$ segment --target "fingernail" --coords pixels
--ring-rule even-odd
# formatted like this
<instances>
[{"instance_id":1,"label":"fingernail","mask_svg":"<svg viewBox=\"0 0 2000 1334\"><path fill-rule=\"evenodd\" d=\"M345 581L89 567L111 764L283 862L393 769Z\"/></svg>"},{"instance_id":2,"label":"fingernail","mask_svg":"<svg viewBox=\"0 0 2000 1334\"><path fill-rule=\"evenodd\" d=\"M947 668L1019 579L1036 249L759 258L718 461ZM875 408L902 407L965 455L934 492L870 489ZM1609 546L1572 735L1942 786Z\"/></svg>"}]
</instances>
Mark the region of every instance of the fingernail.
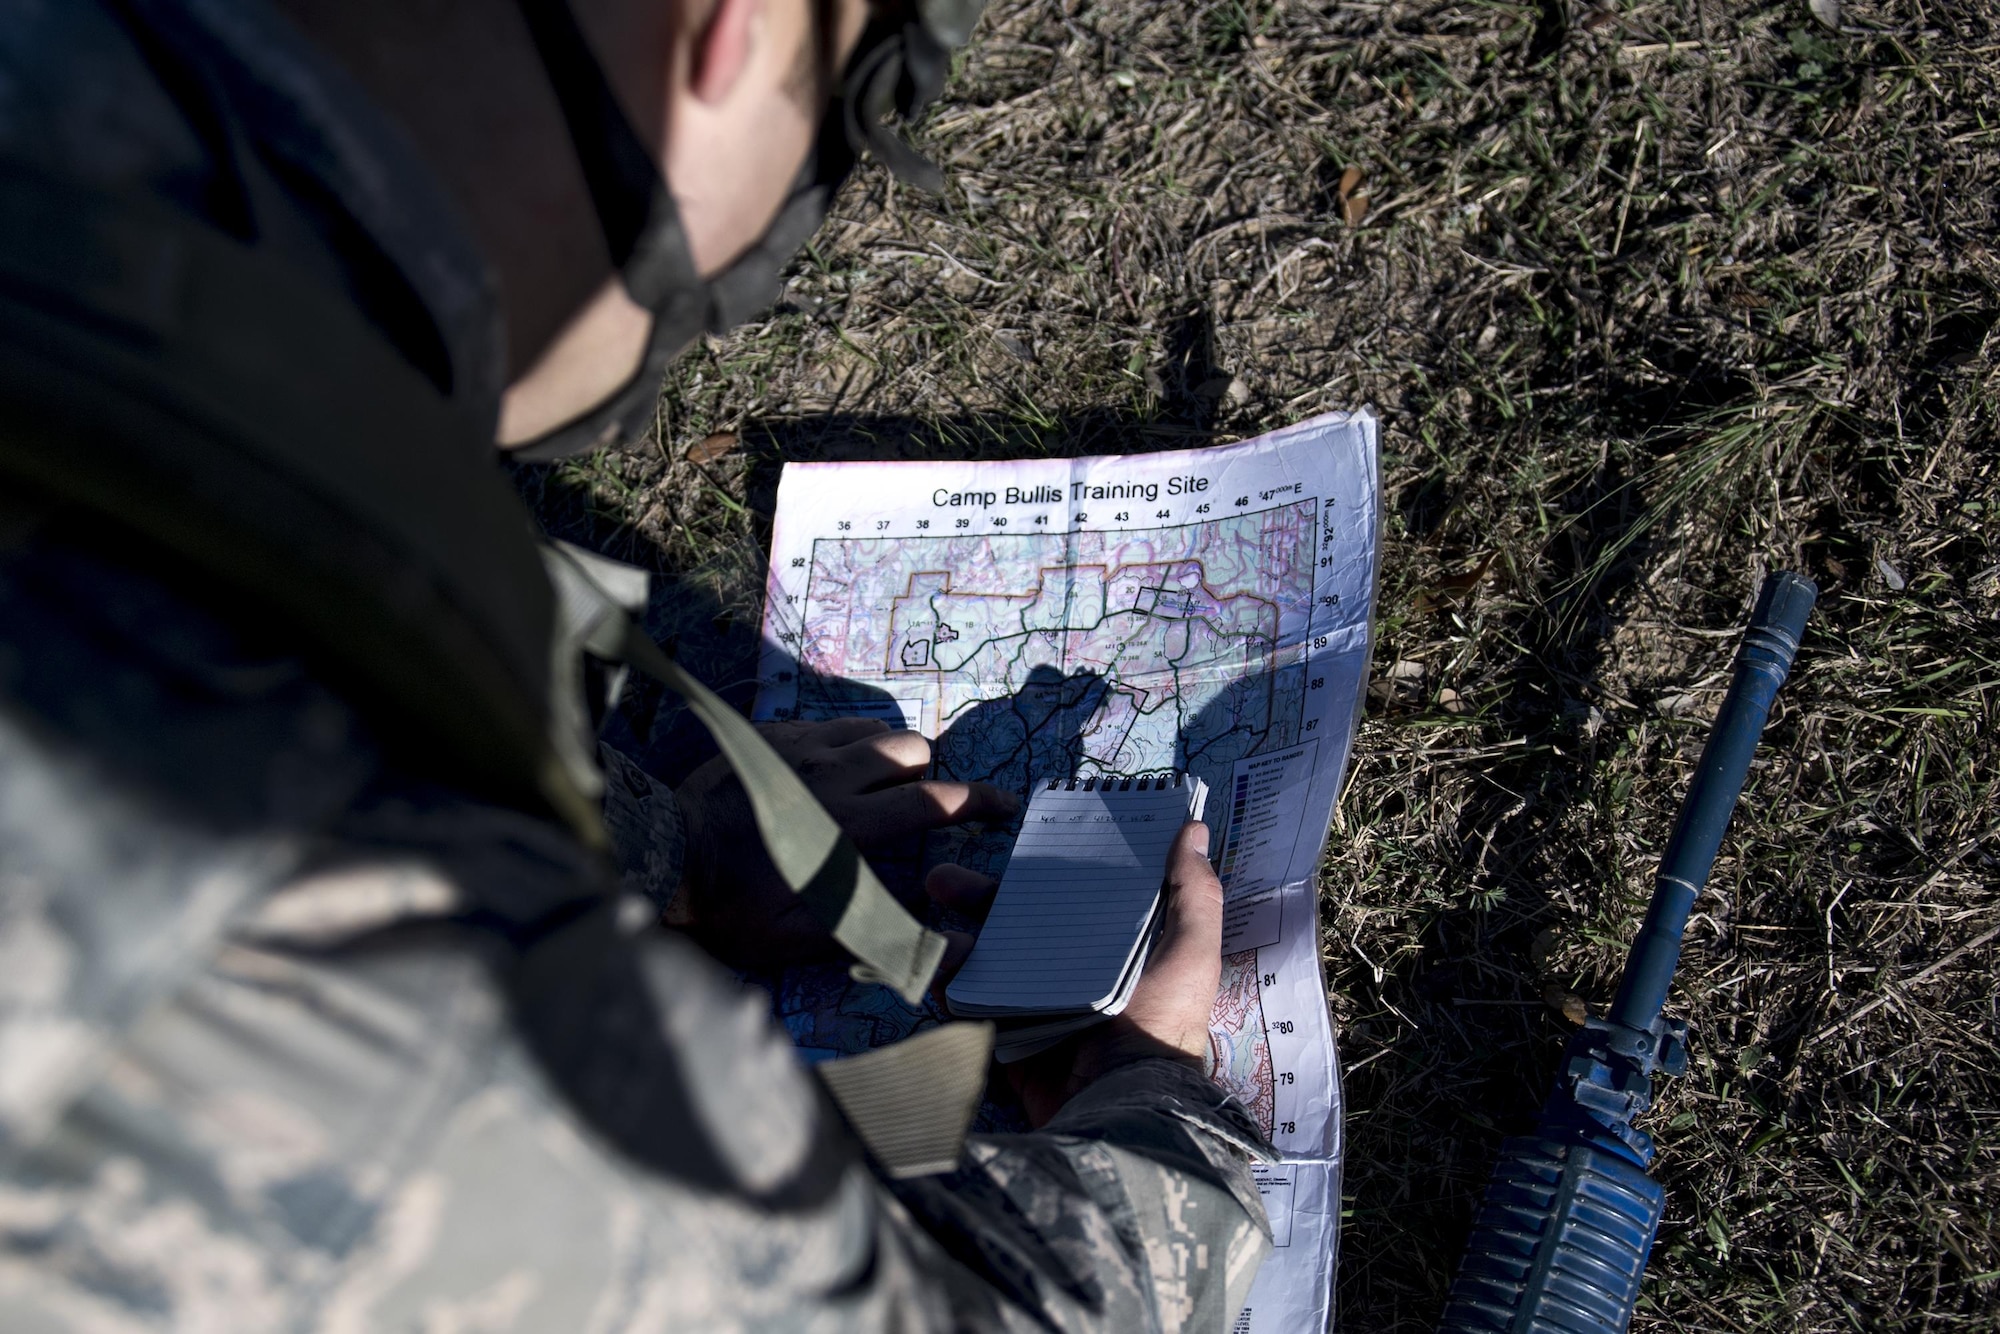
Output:
<instances>
[{"instance_id":1,"label":"fingernail","mask_svg":"<svg viewBox=\"0 0 2000 1334\"><path fill-rule=\"evenodd\" d=\"M1194 822L1192 827L1194 831L1191 836L1191 840L1197 853L1203 856L1208 854L1210 843L1210 831L1204 822Z\"/></svg>"}]
</instances>

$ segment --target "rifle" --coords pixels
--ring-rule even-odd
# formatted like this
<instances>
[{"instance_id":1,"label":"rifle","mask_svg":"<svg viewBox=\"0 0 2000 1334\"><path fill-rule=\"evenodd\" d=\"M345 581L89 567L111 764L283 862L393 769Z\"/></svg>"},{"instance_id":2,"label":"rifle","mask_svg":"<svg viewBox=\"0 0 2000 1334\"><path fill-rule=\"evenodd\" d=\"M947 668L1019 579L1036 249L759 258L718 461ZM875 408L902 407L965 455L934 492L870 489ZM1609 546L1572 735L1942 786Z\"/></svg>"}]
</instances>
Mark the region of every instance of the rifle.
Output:
<instances>
[{"instance_id":1,"label":"rifle","mask_svg":"<svg viewBox=\"0 0 2000 1334\"><path fill-rule=\"evenodd\" d=\"M1564 1064L1533 1133L1505 1140L1439 1326L1442 1334L1617 1334L1628 1326L1663 1211L1665 1190L1645 1173L1656 1155L1653 1140L1633 1122L1650 1107L1654 1072L1677 1077L1687 1069L1686 1024L1661 1014L1691 908L1706 882L1778 690L1791 667L1818 589L1801 575L1781 571L1764 581L1728 689L1660 866L1651 900L1608 1017L1590 1019L1570 1039Z\"/></svg>"}]
</instances>

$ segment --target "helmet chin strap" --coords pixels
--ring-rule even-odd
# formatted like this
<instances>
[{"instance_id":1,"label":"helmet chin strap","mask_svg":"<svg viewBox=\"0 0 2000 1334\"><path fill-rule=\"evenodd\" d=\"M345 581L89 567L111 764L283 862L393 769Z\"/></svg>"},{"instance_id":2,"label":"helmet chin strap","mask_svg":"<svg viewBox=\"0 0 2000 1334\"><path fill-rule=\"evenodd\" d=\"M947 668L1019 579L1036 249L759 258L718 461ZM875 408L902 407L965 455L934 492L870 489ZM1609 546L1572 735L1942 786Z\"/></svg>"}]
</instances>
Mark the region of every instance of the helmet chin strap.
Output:
<instances>
[{"instance_id":1,"label":"helmet chin strap","mask_svg":"<svg viewBox=\"0 0 2000 1334\"><path fill-rule=\"evenodd\" d=\"M674 199L658 165L626 115L566 0L516 0L558 101L611 258L631 299L654 316L646 350L634 375L602 404L509 453L525 461L546 461L637 438L651 422L667 363L703 332L721 334L768 308L780 289L784 268L811 235L865 148L900 178L933 194L943 189L943 173L899 136L890 118L912 121L936 98L948 73L950 50L966 42L986 0L911 0L871 19L835 93L816 143L772 225L727 270L705 280L695 265ZM833 41L832 4L821 2L818 29L825 43Z\"/></svg>"},{"instance_id":2,"label":"helmet chin strap","mask_svg":"<svg viewBox=\"0 0 2000 1334\"><path fill-rule=\"evenodd\" d=\"M616 96L565 0L516 0L557 96L612 261L634 301L652 310L702 286L672 194L652 156L616 100Z\"/></svg>"},{"instance_id":3,"label":"helmet chin strap","mask_svg":"<svg viewBox=\"0 0 2000 1334\"><path fill-rule=\"evenodd\" d=\"M633 377L600 406L513 451L518 458L535 459L558 457L614 443L642 428L667 362L707 326L711 301L709 286L695 266L675 201L655 161L625 113L565 0L516 0L556 96L611 259L630 298L653 315L647 348Z\"/></svg>"}]
</instances>

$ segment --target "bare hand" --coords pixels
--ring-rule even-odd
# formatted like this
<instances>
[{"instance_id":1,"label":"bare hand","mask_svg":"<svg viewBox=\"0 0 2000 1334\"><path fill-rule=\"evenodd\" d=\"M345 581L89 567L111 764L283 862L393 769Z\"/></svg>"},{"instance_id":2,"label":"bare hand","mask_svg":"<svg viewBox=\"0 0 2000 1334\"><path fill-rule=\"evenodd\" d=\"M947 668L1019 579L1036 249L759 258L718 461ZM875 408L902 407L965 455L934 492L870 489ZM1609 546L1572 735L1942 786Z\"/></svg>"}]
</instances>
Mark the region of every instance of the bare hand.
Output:
<instances>
[{"instance_id":1,"label":"bare hand","mask_svg":"<svg viewBox=\"0 0 2000 1334\"><path fill-rule=\"evenodd\" d=\"M834 952L826 929L780 876L765 851L746 794L725 760L718 758L696 769L676 791L688 838L683 886L670 915L718 957L737 966L774 967ZM953 824L1007 818L1019 808L1016 798L989 784L924 780L931 754L929 742L915 732L892 730L881 720L852 718L815 723L779 722L758 729L865 853ZM926 895L954 906L973 906L991 895L992 880L949 863L932 869L925 882Z\"/></svg>"},{"instance_id":2,"label":"bare hand","mask_svg":"<svg viewBox=\"0 0 2000 1334\"><path fill-rule=\"evenodd\" d=\"M1044 1126L1071 1096L1109 1070L1147 1057L1167 1057L1205 1069L1210 1051L1209 1021L1220 980L1223 897L1219 881L1207 858L1210 833L1204 824L1192 821L1183 828L1170 853L1166 889L1166 921L1125 1012L1063 1044L1006 1067L1033 1125Z\"/></svg>"}]
</instances>

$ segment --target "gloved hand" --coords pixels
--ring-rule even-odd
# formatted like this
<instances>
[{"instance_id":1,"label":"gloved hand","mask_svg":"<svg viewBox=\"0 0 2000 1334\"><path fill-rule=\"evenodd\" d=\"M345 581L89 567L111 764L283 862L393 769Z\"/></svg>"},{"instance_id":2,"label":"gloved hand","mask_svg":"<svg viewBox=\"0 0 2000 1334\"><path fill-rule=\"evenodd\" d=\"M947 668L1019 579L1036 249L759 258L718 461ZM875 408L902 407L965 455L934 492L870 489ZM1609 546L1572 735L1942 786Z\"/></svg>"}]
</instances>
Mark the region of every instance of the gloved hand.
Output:
<instances>
[{"instance_id":1,"label":"gloved hand","mask_svg":"<svg viewBox=\"0 0 2000 1334\"><path fill-rule=\"evenodd\" d=\"M717 957L736 966L770 968L837 953L826 929L784 882L764 851L747 797L726 761L718 757L694 771L674 792L686 825L687 855L682 888L668 912L668 921L685 929ZM891 729L881 720L850 718L814 723L787 722L758 728L865 854L953 824L1005 819L1018 810L1017 798L989 784L925 780L931 753L930 742L916 733ZM992 895L994 881L966 868L942 863L927 874L924 893L955 908L976 908ZM969 942L957 941L951 955L961 957Z\"/></svg>"}]
</instances>

